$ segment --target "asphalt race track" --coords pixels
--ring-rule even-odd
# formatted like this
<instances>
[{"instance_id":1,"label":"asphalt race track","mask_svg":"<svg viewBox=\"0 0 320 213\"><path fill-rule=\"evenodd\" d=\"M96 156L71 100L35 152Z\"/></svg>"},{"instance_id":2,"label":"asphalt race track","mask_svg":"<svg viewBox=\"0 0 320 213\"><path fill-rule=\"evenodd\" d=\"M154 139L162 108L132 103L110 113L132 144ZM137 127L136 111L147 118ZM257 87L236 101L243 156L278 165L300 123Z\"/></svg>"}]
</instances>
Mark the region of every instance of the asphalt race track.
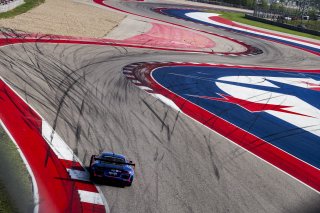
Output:
<instances>
[{"instance_id":1,"label":"asphalt race track","mask_svg":"<svg viewBox=\"0 0 320 213\"><path fill-rule=\"evenodd\" d=\"M216 72L204 68L186 67L175 69L168 67L162 72L170 72L170 75L161 76L161 69L154 71L153 77L161 84L175 90L176 93L197 103L203 107L220 115L222 107L225 103L226 97L217 94L223 91L231 94L241 83L246 84L251 81L252 90L259 89L255 83L266 77L278 86L286 75L285 69L304 70L319 70L320 64L319 55L280 43L253 37L229 30L207 26L158 13L155 8L187 8L184 6L157 2L107 1L109 5L129 12L158 20L229 37L261 50L259 54L247 56L228 56L214 54L192 53L120 46L92 44L73 44L36 42L10 45L0 47L0 75L10 85L51 124L84 164L88 165L91 155L106 150L122 153L136 163L136 179L131 187L122 188L112 185L100 185L111 212L319 212L320 206L319 190L297 179L237 145L228 139L196 121L192 117L174 109L161 101L151 94L139 88L123 74L123 67L138 62L186 62L209 63L263 67L277 67L279 71L259 75L253 68L240 70L225 67ZM312 131L319 133L319 112L313 111L308 118L314 118L316 123L313 130L298 137L286 137L285 144L281 138L271 140L291 154L302 159L316 168L319 176L319 135L315 135ZM243 125L259 137L265 137L264 129L274 123L270 114L265 113L261 116L253 115L246 110L240 110L233 106L234 111L228 111L223 118L237 125ZM290 78L314 79L319 82L319 73L300 74L295 72ZM205 78L219 79L220 84L214 88L210 83L201 81ZM319 109L317 90L311 90L315 93L312 98L315 108ZM281 128L275 125L274 129L285 134L290 127L281 124ZM252 116L259 120L266 119L269 123L252 122ZM295 84L285 90L292 93ZM295 146L290 146L291 139L295 142ZM172 88L172 81L179 86ZM254 76L249 80L242 76ZM213 108L211 97L216 101ZM234 104L242 103L234 99ZM309 145L303 146L307 139ZM226 70L232 74L223 74ZM208 93L207 88L214 89ZM299 95L307 96L307 92ZM280 110L290 110L285 107Z\"/></svg>"}]
</instances>

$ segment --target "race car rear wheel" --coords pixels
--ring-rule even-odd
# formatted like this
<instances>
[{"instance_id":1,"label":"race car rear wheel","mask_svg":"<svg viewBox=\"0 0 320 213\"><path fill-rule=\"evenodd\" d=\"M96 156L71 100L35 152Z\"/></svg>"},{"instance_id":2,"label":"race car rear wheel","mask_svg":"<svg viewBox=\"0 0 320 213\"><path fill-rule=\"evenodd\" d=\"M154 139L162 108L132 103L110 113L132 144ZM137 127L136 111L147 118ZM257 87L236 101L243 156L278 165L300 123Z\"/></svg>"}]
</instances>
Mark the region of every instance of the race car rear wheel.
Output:
<instances>
[{"instance_id":1,"label":"race car rear wheel","mask_svg":"<svg viewBox=\"0 0 320 213\"><path fill-rule=\"evenodd\" d=\"M94 177L92 169L89 170L90 180L93 181L94 181L95 178Z\"/></svg>"}]
</instances>

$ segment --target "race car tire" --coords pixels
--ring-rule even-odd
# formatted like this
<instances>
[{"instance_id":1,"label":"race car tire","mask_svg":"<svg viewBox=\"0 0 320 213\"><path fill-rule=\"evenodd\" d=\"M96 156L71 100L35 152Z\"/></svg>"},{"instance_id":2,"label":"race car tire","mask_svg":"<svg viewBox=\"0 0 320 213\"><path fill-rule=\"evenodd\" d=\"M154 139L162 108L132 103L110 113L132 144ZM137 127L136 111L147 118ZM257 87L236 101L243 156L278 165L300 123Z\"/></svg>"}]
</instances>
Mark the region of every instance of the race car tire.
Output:
<instances>
[{"instance_id":1,"label":"race car tire","mask_svg":"<svg viewBox=\"0 0 320 213\"><path fill-rule=\"evenodd\" d=\"M90 180L93 182L95 182L96 178L94 177L92 169L90 167L89 174Z\"/></svg>"}]
</instances>

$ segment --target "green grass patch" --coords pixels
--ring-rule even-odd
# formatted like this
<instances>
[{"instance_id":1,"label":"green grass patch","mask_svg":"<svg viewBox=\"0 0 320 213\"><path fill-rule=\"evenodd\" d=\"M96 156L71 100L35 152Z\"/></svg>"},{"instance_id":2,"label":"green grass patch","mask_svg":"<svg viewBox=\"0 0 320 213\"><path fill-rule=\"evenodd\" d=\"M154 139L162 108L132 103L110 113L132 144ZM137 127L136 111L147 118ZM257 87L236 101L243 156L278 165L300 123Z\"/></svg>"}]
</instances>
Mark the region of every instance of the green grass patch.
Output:
<instances>
[{"instance_id":1,"label":"green grass patch","mask_svg":"<svg viewBox=\"0 0 320 213\"><path fill-rule=\"evenodd\" d=\"M2 127L0 126L0 178L0 212L33 212L33 198L31 177L30 177L25 165L22 160L20 155L17 150L17 148L10 138L6 133Z\"/></svg>"},{"instance_id":2,"label":"green grass patch","mask_svg":"<svg viewBox=\"0 0 320 213\"><path fill-rule=\"evenodd\" d=\"M13 208L13 205L9 198L8 192L6 190L3 183L0 180L0 212L6 212L10 213L13 212L17 212L16 209Z\"/></svg>"},{"instance_id":3,"label":"green grass patch","mask_svg":"<svg viewBox=\"0 0 320 213\"><path fill-rule=\"evenodd\" d=\"M44 0L24 0L25 2L25 3L19 6L14 9L4 13L0 13L0 19L9 18L19 15L26 12L39 5L46 1Z\"/></svg>"},{"instance_id":4,"label":"green grass patch","mask_svg":"<svg viewBox=\"0 0 320 213\"><path fill-rule=\"evenodd\" d=\"M319 31L320 29L320 21L312 20L290 20L292 21L288 20L289 21L285 20L284 20L284 23L287 24L295 26L302 25L306 26L307 29L316 30L314 31Z\"/></svg>"},{"instance_id":5,"label":"green grass patch","mask_svg":"<svg viewBox=\"0 0 320 213\"><path fill-rule=\"evenodd\" d=\"M243 13L230 12L220 11L214 11L210 10L209 12L211 12L221 14L221 17L234 21L245 24L253 26L262 28L276 31L304 37L320 40L320 36L313 35L296 31L280 27L256 21L250 20L245 18L245 14Z\"/></svg>"}]
</instances>

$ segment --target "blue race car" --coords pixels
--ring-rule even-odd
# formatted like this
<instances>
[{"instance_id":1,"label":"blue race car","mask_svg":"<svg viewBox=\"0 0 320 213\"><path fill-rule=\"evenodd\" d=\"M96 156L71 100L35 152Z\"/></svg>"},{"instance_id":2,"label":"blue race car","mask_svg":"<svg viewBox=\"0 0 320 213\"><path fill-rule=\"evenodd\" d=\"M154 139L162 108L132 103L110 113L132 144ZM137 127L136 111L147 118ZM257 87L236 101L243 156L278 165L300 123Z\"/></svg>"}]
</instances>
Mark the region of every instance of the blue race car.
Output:
<instances>
[{"instance_id":1,"label":"blue race car","mask_svg":"<svg viewBox=\"0 0 320 213\"><path fill-rule=\"evenodd\" d=\"M117 154L110 152L103 152L97 156L92 154L90 161L90 168L89 166L90 176L91 180L96 181L98 180L103 181L111 180L115 181L120 182L125 186L131 186L134 178L134 171L133 167L136 165L131 162L127 160L124 155Z\"/></svg>"}]
</instances>

